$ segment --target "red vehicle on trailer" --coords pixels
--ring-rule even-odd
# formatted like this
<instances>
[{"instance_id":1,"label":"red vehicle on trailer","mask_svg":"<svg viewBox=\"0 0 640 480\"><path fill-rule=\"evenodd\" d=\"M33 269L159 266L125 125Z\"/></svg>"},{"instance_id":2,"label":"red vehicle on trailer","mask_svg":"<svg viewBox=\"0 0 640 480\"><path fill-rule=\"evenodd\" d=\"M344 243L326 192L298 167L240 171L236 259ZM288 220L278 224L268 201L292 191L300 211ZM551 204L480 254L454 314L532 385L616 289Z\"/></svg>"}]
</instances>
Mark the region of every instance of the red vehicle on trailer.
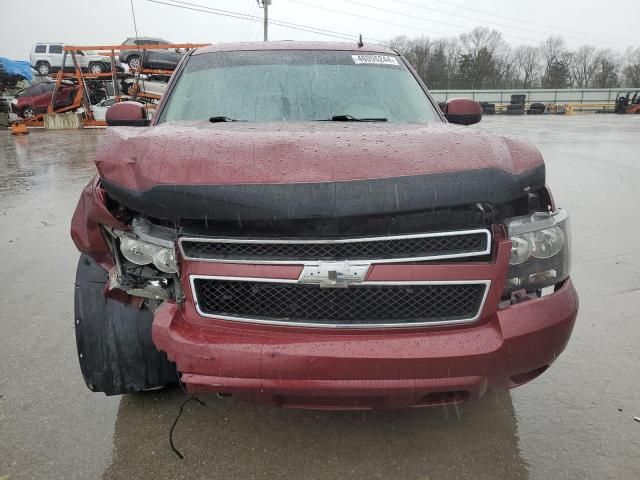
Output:
<instances>
[{"instance_id":1,"label":"red vehicle on trailer","mask_svg":"<svg viewBox=\"0 0 640 480\"><path fill-rule=\"evenodd\" d=\"M130 101L112 106L107 113L108 130L96 158L98 175L84 190L72 221L72 238L81 252L76 289L76 335L82 373L90 389L116 395L175 383L178 374L190 392L206 391L240 395L288 407L333 409L417 407L459 402L482 395L489 388L510 388L530 381L547 369L567 344L577 315L578 299L571 281L568 214L556 206L545 182L544 162L534 146L508 137L488 135L464 126L481 120L480 104L464 99L451 99L442 111L404 58L386 47L338 43L267 42L208 46L189 53L181 62L150 125L141 105Z\"/></svg>"},{"instance_id":2,"label":"red vehicle on trailer","mask_svg":"<svg viewBox=\"0 0 640 480\"><path fill-rule=\"evenodd\" d=\"M46 113L51 102L55 87L55 81L37 83L26 88L18 93L11 106L14 113L23 118L31 118L41 114ZM68 83L63 83L56 95L54 105L54 109L63 108L72 105L78 90L78 86Z\"/></svg>"}]
</instances>

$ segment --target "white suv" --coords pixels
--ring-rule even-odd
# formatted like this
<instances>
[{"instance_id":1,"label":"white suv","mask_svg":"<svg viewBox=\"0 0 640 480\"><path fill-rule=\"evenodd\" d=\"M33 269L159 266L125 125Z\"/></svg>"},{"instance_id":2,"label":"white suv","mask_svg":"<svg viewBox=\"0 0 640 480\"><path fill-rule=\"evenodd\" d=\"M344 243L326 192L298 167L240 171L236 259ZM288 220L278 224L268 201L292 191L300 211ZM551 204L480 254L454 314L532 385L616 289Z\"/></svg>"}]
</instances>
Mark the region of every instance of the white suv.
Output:
<instances>
[{"instance_id":1,"label":"white suv","mask_svg":"<svg viewBox=\"0 0 640 480\"><path fill-rule=\"evenodd\" d=\"M39 75L48 75L53 72L60 70L64 51L62 43L38 43L33 46L30 55L30 65L37 71ZM94 52L86 51L76 51L76 57L81 69L94 74L108 72L111 70L111 60L109 56L98 55ZM71 55L68 55L65 65L65 70L75 71ZM119 60L115 59L116 68L119 72L124 70Z\"/></svg>"}]
</instances>

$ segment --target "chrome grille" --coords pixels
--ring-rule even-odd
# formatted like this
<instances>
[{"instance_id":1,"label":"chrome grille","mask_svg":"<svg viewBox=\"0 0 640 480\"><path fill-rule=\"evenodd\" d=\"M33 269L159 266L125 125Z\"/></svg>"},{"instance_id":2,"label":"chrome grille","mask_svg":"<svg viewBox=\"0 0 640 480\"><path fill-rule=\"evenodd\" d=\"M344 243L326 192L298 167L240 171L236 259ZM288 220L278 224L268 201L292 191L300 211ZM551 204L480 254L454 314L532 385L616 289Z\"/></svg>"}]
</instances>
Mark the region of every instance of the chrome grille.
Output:
<instances>
[{"instance_id":1,"label":"chrome grille","mask_svg":"<svg viewBox=\"0 0 640 480\"><path fill-rule=\"evenodd\" d=\"M198 310L201 315L227 319L292 325L350 327L387 326L404 326L470 322L479 316L488 288L488 282L440 283L365 283L344 288L324 288L314 285L253 279L237 280L201 277L192 277L192 284Z\"/></svg>"},{"instance_id":2,"label":"chrome grille","mask_svg":"<svg viewBox=\"0 0 640 480\"><path fill-rule=\"evenodd\" d=\"M216 261L230 261L282 263L287 262L361 260L376 262L388 262L406 260L418 260L475 256L488 254L490 250L490 235L487 229L466 231L349 239L302 240L298 239L212 239L182 238L180 242L183 255L186 259Z\"/></svg>"}]
</instances>

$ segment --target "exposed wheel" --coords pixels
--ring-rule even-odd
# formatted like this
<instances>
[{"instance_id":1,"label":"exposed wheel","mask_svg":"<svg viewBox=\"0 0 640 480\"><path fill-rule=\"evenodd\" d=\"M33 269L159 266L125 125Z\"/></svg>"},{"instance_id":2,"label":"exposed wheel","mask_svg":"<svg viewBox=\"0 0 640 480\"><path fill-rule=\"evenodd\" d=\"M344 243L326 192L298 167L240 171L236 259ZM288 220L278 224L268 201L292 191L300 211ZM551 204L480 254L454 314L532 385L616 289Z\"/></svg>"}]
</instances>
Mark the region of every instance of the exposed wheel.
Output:
<instances>
[{"instance_id":1,"label":"exposed wheel","mask_svg":"<svg viewBox=\"0 0 640 480\"><path fill-rule=\"evenodd\" d=\"M40 62L37 66L37 70L39 75L45 76L50 74L51 72L51 67L49 63L47 62Z\"/></svg>"},{"instance_id":2,"label":"exposed wheel","mask_svg":"<svg viewBox=\"0 0 640 480\"><path fill-rule=\"evenodd\" d=\"M91 63L89 66L90 73L95 74L99 74L103 73L104 69L101 63Z\"/></svg>"},{"instance_id":3,"label":"exposed wheel","mask_svg":"<svg viewBox=\"0 0 640 480\"><path fill-rule=\"evenodd\" d=\"M115 395L143 391L169 385L177 380L176 365L166 359L166 355L155 348L151 336L151 329L153 314L145 307L138 309L103 296L103 288L108 279L108 273L89 257L81 254L77 270L75 292L75 329L78 354L81 370L87 386L94 392L103 392L107 395Z\"/></svg>"},{"instance_id":4,"label":"exposed wheel","mask_svg":"<svg viewBox=\"0 0 640 480\"><path fill-rule=\"evenodd\" d=\"M127 62L130 69L133 70L140 70L141 68L141 59L139 55L133 55L129 57Z\"/></svg>"},{"instance_id":5,"label":"exposed wheel","mask_svg":"<svg viewBox=\"0 0 640 480\"><path fill-rule=\"evenodd\" d=\"M26 119L35 117L37 114L34 108L30 106L27 106L23 108L20 116Z\"/></svg>"}]
</instances>

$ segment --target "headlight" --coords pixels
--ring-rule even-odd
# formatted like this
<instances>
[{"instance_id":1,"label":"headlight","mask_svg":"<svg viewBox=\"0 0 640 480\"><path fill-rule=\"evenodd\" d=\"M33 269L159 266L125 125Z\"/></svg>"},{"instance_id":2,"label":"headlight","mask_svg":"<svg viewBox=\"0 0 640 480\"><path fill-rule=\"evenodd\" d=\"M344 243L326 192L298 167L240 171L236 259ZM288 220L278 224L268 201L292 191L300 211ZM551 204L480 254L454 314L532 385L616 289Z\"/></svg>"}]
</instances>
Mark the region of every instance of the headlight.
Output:
<instances>
[{"instance_id":1,"label":"headlight","mask_svg":"<svg viewBox=\"0 0 640 480\"><path fill-rule=\"evenodd\" d=\"M175 256L175 250L139 240L124 236L119 236L120 240L120 251L125 258L134 264L141 265L153 264L160 271L171 274L178 272L177 264Z\"/></svg>"},{"instance_id":2,"label":"headlight","mask_svg":"<svg viewBox=\"0 0 640 480\"><path fill-rule=\"evenodd\" d=\"M570 252L569 221L568 214L563 209L553 213L547 213L541 212L526 216L509 219L506 223L508 234L512 243L509 269L505 286L504 294L507 295L516 290L523 289L531 291L554 285L566 279L570 272Z\"/></svg>"}]
</instances>

